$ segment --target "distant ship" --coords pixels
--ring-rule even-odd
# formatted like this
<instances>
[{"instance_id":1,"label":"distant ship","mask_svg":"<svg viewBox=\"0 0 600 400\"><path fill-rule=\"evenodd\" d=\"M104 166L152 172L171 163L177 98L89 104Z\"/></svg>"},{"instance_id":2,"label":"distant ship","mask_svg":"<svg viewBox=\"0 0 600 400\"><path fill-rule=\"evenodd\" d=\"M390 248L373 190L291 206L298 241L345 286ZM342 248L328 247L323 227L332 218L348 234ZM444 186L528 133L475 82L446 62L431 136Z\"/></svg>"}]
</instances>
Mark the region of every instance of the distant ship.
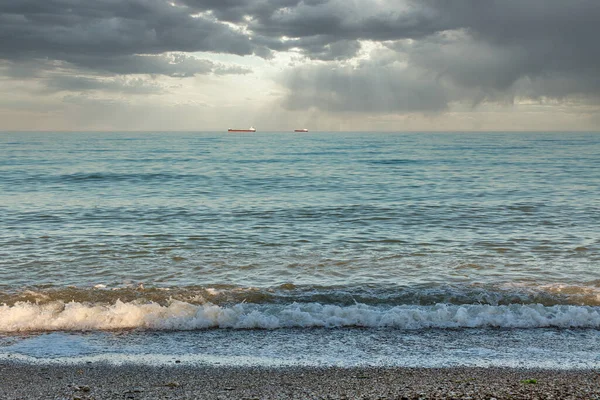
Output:
<instances>
[{"instance_id":1,"label":"distant ship","mask_svg":"<svg viewBox=\"0 0 600 400\"><path fill-rule=\"evenodd\" d=\"M230 128L229 127L228 132L256 132L256 129L253 127L251 127L247 129L236 129Z\"/></svg>"},{"instance_id":2,"label":"distant ship","mask_svg":"<svg viewBox=\"0 0 600 400\"><path fill-rule=\"evenodd\" d=\"M304 128L305 129L295 129L294 132L308 132L308 129Z\"/></svg>"}]
</instances>

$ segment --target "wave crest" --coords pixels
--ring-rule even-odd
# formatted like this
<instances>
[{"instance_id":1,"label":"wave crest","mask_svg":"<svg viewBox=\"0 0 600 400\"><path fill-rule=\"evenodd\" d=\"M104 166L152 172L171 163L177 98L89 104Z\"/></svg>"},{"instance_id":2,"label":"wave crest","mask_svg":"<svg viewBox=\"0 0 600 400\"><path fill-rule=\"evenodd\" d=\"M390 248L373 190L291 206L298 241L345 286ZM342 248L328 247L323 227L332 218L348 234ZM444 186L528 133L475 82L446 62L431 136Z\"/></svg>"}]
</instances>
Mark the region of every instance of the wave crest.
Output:
<instances>
[{"instance_id":1,"label":"wave crest","mask_svg":"<svg viewBox=\"0 0 600 400\"><path fill-rule=\"evenodd\" d=\"M213 304L198 305L174 300L167 305L155 303L123 302L119 300L112 304L94 304L73 302L67 303L53 302L40 305L28 302L20 302L10 306L0 306L0 332L109 330L130 329L157 330L197 330L218 328L237 329L326 328L358 327L371 328L424 329L435 328L600 328L600 311L599 307L566 305L544 306L539 304L495 306L489 305L460 305L438 304L431 306L403 305L392 307L374 306L359 304L350 306L328 305L317 303L296 303L284 305L264 305L241 303L226 307Z\"/></svg>"}]
</instances>

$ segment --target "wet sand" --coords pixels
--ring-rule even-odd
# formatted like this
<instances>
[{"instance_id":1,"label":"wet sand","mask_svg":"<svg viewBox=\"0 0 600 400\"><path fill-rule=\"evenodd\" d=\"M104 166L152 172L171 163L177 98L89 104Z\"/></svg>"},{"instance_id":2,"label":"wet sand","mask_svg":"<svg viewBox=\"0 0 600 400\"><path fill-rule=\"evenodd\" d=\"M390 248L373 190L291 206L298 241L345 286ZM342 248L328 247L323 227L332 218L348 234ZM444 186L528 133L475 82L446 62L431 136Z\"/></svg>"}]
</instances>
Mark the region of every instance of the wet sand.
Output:
<instances>
[{"instance_id":1,"label":"wet sand","mask_svg":"<svg viewBox=\"0 0 600 400\"><path fill-rule=\"evenodd\" d=\"M411 368L288 368L216 367L179 364L168 366L112 365L91 363L80 365L38 365L4 362L0 366L0 398L7 399L239 399L468 399L600 399L600 374L595 371L565 371L492 368L447 368L433 369Z\"/></svg>"}]
</instances>

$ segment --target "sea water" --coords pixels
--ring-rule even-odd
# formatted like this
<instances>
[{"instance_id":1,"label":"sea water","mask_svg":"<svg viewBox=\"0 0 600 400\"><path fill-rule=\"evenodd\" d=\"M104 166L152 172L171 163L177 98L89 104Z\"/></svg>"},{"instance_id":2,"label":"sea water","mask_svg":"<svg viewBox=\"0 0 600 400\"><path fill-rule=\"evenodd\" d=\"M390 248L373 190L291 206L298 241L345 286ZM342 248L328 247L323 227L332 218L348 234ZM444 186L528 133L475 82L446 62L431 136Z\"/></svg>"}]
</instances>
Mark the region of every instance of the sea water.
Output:
<instances>
[{"instance_id":1,"label":"sea water","mask_svg":"<svg viewBox=\"0 0 600 400\"><path fill-rule=\"evenodd\" d=\"M460 365L544 366L550 368L599 368L600 360L600 133L308 133L142 132L54 133L0 132L0 359L49 362L102 360L114 362L167 363L177 361L227 365L377 365L437 366Z\"/></svg>"}]
</instances>

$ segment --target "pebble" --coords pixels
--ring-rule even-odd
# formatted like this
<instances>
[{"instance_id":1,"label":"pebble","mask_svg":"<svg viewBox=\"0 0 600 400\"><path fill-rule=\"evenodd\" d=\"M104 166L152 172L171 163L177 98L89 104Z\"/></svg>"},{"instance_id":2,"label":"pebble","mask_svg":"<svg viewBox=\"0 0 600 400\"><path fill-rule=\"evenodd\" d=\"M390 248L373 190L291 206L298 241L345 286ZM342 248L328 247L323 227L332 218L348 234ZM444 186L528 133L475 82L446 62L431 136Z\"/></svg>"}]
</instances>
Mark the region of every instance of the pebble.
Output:
<instances>
[{"instance_id":1,"label":"pebble","mask_svg":"<svg viewBox=\"0 0 600 400\"><path fill-rule=\"evenodd\" d=\"M600 400L600 384L597 373L593 371L575 371L525 370L501 368L452 368L442 369L392 368L280 368L240 367L236 368L195 366L171 366L127 365L122 366L106 365L97 365L93 371L86 371L86 379L92 386L69 386L56 380L60 376L72 382L78 378L76 366L60 365L49 371L40 371L38 366L11 363L9 368L0 368L0 381L11 383L0 387L0 398L16 398L30 400L44 398L56 398L88 400L91 391L97 399L112 398L192 398L196 399L235 398L251 400L324 398L339 399L371 399L386 398L406 400L420 399L467 399L476 400L535 399L581 399ZM525 385L520 382L536 375L538 384ZM185 390L170 391L180 386L180 382L185 383ZM368 376L369 380L359 380L358 376Z\"/></svg>"}]
</instances>

